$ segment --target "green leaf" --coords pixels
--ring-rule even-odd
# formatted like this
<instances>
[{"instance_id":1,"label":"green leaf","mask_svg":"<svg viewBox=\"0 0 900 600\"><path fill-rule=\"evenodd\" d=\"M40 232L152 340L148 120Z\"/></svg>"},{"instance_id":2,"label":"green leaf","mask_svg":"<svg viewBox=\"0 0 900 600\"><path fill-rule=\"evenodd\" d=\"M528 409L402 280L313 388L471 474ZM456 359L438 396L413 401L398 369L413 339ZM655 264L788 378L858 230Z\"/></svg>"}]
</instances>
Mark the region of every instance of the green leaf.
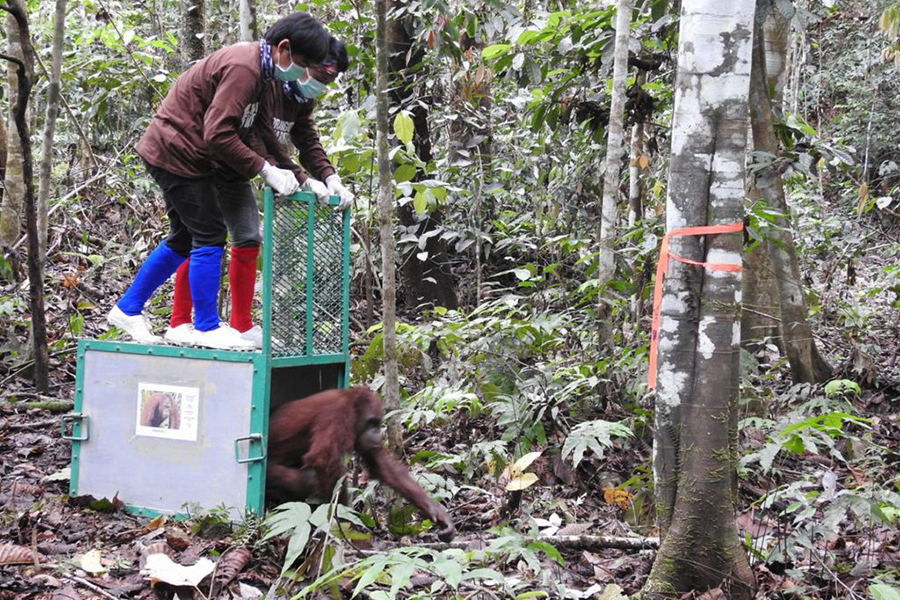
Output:
<instances>
[{"instance_id":1,"label":"green leaf","mask_svg":"<svg viewBox=\"0 0 900 600\"><path fill-rule=\"evenodd\" d=\"M804 453L805 447L802 438L798 435L795 434L790 437L787 442L783 444L784 449L795 454L801 455Z\"/></svg>"},{"instance_id":2,"label":"green leaf","mask_svg":"<svg viewBox=\"0 0 900 600\"><path fill-rule=\"evenodd\" d=\"M859 385L851 380L843 379L829 381L825 386L824 391L826 396L830 398L844 393L845 392L851 392L858 397L861 393L861 389Z\"/></svg>"},{"instance_id":3,"label":"green leaf","mask_svg":"<svg viewBox=\"0 0 900 600\"><path fill-rule=\"evenodd\" d=\"M522 593L515 596L515 600L529 600L533 598L544 598L549 597L549 593L542 591L531 591Z\"/></svg>"},{"instance_id":4,"label":"green leaf","mask_svg":"<svg viewBox=\"0 0 900 600\"><path fill-rule=\"evenodd\" d=\"M466 572L463 576L463 580L476 579L481 579L492 580L501 583L505 583L504 577L498 572L492 569L484 568L479 568Z\"/></svg>"},{"instance_id":5,"label":"green leaf","mask_svg":"<svg viewBox=\"0 0 900 600\"><path fill-rule=\"evenodd\" d=\"M358 113L354 110L349 110L342 112L338 119L338 130L335 134L347 141L354 140L360 132L360 121Z\"/></svg>"},{"instance_id":6,"label":"green leaf","mask_svg":"<svg viewBox=\"0 0 900 600\"><path fill-rule=\"evenodd\" d=\"M874 584L869 587L869 592L872 596L874 600L900 600L900 590L892 586L885 584Z\"/></svg>"},{"instance_id":7,"label":"green leaf","mask_svg":"<svg viewBox=\"0 0 900 600\"><path fill-rule=\"evenodd\" d=\"M413 202L414 209L417 214L423 214L426 210L428 206L428 199L426 194L421 192L417 192L414 197Z\"/></svg>"},{"instance_id":8,"label":"green leaf","mask_svg":"<svg viewBox=\"0 0 900 600\"><path fill-rule=\"evenodd\" d=\"M414 132L414 124L412 119L408 112L402 111L396 115L393 125L395 134L405 144L406 144L412 141Z\"/></svg>"},{"instance_id":9,"label":"green leaf","mask_svg":"<svg viewBox=\"0 0 900 600\"><path fill-rule=\"evenodd\" d=\"M511 44L495 44L485 48L482 52L482 59L486 61L494 59L498 57L506 55L511 49Z\"/></svg>"},{"instance_id":10,"label":"green leaf","mask_svg":"<svg viewBox=\"0 0 900 600\"><path fill-rule=\"evenodd\" d=\"M292 530L303 525L309 525L311 510L308 504L301 502L291 502L279 506L271 516L266 519L266 528L268 531L262 540L267 540Z\"/></svg>"},{"instance_id":11,"label":"green leaf","mask_svg":"<svg viewBox=\"0 0 900 600\"><path fill-rule=\"evenodd\" d=\"M309 539L310 533L310 527L308 522L303 522L296 527L289 541L284 562L281 573L282 577L291 568L305 548Z\"/></svg>"},{"instance_id":12,"label":"green leaf","mask_svg":"<svg viewBox=\"0 0 900 600\"><path fill-rule=\"evenodd\" d=\"M415 166L411 164L402 164L394 171L394 178L396 183L402 183L410 181L415 177L417 171Z\"/></svg>"},{"instance_id":13,"label":"green leaf","mask_svg":"<svg viewBox=\"0 0 900 600\"><path fill-rule=\"evenodd\" d=\"M612 446L612 437L629 437L633 435L630 429L621 422L612 422L601 420L594 420L581 423L573 428L563 445L562 454L564 458L573 453L573 463L576 468L583 457L585 451L589 449L599 458L603 458L605 449Z\"/></svg>"},{"instance_id":14,"label":"green leaf","mask_svg":"<svg viewBox=\"0 0 900 600\"><path fill-rule=\"evenodd\" d=\"M395 565L391 572L391 588L388 596L393 600L402 588L406 587L415 568L417 566L415 561L409 561Z\"/></svg>"},{"instance_id":15,"label":"green leaf","mask_svg":"<svg viewBox=\"0 0 900 600\"><path fill-rule=\"evenodd\" d=\"M360 578L352 594L352 597L357 596L360 592L373 583L383 574L387 563L387 559L381 558L378 560L374 561L372 565L366 570Z\"/></svg>"}]
</instances>

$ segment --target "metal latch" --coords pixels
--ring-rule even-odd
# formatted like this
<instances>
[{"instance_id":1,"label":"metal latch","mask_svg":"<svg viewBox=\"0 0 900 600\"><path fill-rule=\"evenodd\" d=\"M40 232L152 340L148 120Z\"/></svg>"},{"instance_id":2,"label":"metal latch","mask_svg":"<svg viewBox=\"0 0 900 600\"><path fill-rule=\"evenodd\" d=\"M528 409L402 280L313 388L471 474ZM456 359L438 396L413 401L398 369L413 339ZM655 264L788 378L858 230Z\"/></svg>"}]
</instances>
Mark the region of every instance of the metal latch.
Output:
<instances>
[{"instance_id":1,"label":"metal latch","mask_svg":"<svg viewBox=\"0 0 900 600\"><path fill-rule=\"evenodd\" d=\"M235 439L235 458L238 463L248 463L260 461L266 459L266 449L263 443L263 436L260 434L250 434L250 435L239 437ZM241 457L240 446L241 442L247 442L247 457ZM259 446L259 456L251 456L252 448L255 441Z\"/></svg>"},{"instance_id":2,"label":"metal latch","mask_svg":"<svg viewBox=\"0 0 900 600\"><path fill-rule=\"evenodd\" d=\"M89 439L89 420L88 416L81 413L71 413L61 417L60 425L62 438L71 441L85 441ZM67 433L67 427L71 423L71 434Z\"/></svg>"}]
</instances>

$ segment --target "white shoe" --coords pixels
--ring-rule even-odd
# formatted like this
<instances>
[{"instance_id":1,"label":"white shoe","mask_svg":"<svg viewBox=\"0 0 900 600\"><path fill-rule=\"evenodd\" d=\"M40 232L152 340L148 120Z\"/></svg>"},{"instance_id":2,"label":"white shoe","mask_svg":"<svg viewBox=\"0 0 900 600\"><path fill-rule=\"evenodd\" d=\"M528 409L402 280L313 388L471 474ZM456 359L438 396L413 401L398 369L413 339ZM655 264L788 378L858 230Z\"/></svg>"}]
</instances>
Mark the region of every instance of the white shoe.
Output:
<instances>
[{"instance_id":1,"label":"white shoe","mask_svg":"<svg viewBox=\"0 0 900 600\"><path fill-rule=\"evenodd\" d=\"M153 334L150 330L149 320L144 315L140 314L131 316L126 315L116 304L107 316L107 323L118 328L128 335L136 342L146 344L156 344L162 342L162 338Z\"/></svg>"},{"instance_id":2,"label":"white shoe","mask_svg":"<svg viewBox=\"0 0 900 600\"><path fill-rule=\"evenodd\" d=\"M194 333L194 326L190 323L184 323L174 328L169 327L165 333L163 338L168 342L180 345L192 343L192 337Z\"/></svg>"},{"instance_id":3,"label":"white shoe","mask_svg":"<svg viewBox=\"0 0 900 600\"><path fill-rule=\"evenodd\" d=\"M240 333L234 329L226 325L222 324L218 328L207 331L200 331L195 329L190 337L189 343L199 346L210 348L225 350L253 350L254 346L252 342L242 339Z\"/></svg>"},{"instance_id":4,"label":"white shoe","mask_svg":"<svg viewBox=\"0 0 900 600\"><path fill-rule=\"evenodd\" d=\"M240 334L242 339L252 342L255 348L260 349L262 348L262 331L261 326L257 325L252 327L248 330Z\"/></svg>"}]
</instances>

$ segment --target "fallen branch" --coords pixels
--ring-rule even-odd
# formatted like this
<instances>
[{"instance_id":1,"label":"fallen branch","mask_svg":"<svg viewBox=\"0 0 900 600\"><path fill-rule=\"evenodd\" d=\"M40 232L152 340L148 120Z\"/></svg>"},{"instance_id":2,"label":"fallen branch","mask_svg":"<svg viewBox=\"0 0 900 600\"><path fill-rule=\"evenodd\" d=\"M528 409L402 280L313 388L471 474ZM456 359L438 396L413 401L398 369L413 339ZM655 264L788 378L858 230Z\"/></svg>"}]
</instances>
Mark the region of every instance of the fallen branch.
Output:
<instances>
[{"instance_id":1,"label":"fallen branch","mask_svg":"<svg viewBox=\"0 0 900 600\"><path fill-rule=\"evenodd\" d=\"M524 543L532 543L537 542L546 543L560 549L577 550L588 550L611 549L633 550L654 549L659 548L659 537L629 537L582 535L564 535L562 536L548 536L528 537L524 538ZM474 544L487 545L491 540L485 539L476 539L474 540L462 540L446 543L441 542L418 544L418 546L431 549L440 550L455 548L460 549L469 549ZM377 551L364 551L363 554L377 554Z\"/></svg>"},{"instance_id":2,"label":"fallen branch","mask_svg":"<svg viewBox=\"0 0 900 600\"><path fill-rule=\"evenodd\" d=\"M99 586L98 586L83 578L73 575L67 575L63 580L69 580L85 587L105 598L113 600L120 600L119 597L111 594Z\"/></svg>"},{"instance_id":3,"label":"fallen branch","mask_svg":"<svg viewBox=\"0 0 900 600\"><path fill-rule=\"evenodd\" d=\"M0 422L3 423L3 429L10 431L35 430L41 429L52 426L59 426L59 417L46 420L27 423L15 423L13 424L5 422Z\"/></svg>"}]
</instances>

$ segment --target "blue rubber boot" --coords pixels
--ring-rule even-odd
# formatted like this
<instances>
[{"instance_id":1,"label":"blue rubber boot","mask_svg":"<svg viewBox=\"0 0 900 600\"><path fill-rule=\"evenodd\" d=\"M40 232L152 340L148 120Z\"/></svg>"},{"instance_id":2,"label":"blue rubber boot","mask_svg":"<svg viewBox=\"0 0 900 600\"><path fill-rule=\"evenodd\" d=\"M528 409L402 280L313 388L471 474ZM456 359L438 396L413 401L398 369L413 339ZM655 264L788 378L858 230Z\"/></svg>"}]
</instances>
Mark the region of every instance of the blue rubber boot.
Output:
<instances>
[{"instance_id":1,"label":"blue rubber boot","mask_svg":"<svg viewBox=\"0 0 900 600\"><path fill-rule=\"evenodd\" d=\"M220 279L220 269L223 247L219 246L194 248L190 253L189 280L194 311L194 327L196 331L208 331L218 328L220 322L217 310L217 302Z\"/></svg>"},{"instance_id":2,"label":"blue rubber boot","mask_svg":"<svg viewBox=\"0 0 900 600\"><path fill-rule=\"evenodd\" d=\"M163 241L147 258L142 265L129 288L117 303L118 308L127 316L133 316L141 314L144 305L157 288L169 278L186 259L169 248Z\"/></svg>"}]
</instances>

